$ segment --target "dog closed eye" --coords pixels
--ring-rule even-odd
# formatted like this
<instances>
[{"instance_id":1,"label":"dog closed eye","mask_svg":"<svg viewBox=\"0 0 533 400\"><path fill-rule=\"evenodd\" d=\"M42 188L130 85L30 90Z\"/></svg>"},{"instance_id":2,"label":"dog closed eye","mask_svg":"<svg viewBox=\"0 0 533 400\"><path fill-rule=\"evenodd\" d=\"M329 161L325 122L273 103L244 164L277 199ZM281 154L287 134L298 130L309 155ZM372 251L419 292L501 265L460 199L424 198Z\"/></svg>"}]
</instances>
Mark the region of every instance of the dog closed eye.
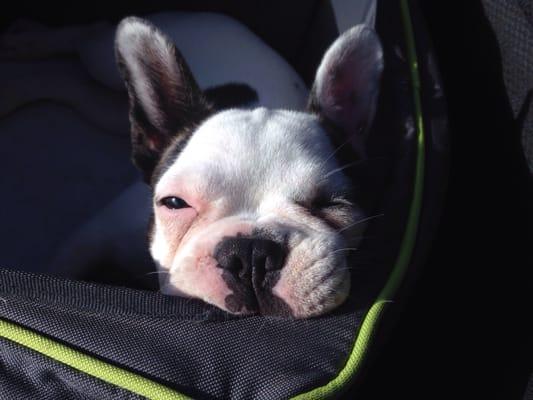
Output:
<instances>
[{"instance_id":1,"label":"dog closed eye","mask_svg":"<svg viewBox=\"0 0 533 400\"><path fill-rule=\"evenodd\" d=\"M317 191L311 200L296 201L296 204L312 212L319 211L327 209L345 207L349 207L353 205L346 197L343 193L330 193L321 191Z\"/></svg>"},{"instance_id":2,"label":"dog closed eye","mask_svg":"<svg viewBox=\"0 0 533 400\"><path fill-rule=\"evenodd\" d=\"M354 210L354 206L343 194L333 193L319 192L311 201L297 201L296 204L305 209L310 214L323 220L334 229L338 229L352 222Z\"/></svg>"}]
</instances>

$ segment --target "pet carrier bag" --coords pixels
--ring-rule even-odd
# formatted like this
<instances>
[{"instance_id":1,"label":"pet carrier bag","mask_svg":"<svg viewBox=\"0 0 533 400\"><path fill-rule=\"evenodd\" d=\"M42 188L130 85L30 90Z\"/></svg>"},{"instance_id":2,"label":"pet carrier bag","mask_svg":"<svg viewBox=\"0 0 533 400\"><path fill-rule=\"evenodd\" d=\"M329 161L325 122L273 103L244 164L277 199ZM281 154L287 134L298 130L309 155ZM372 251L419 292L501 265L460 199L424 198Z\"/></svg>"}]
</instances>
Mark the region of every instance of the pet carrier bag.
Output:
<instances>
[{"instance_id":1,"label":"pet carrier bag","mask_svg":"<svg viewBox=\"0 0 533 400\"><path fill-rule=\"evenodd\" d=\"M314 399L349 396L356 399L358 381L397 315L396 303L408 289L430 246L438 221L446 180L447 138L444 99L429 42L415 4L407 1L392 2L368 0L361 16L350 12L350 2L297 2L298 7L271 3L271 9L279 11L280 19L271 11L275 24L263 22L256 30L275 47L289 39L277 37L299 27L301 35L296 40L300 57L295 64L302 76L309 81L324 51L340 32L362 21L373 25L381 38L384 50L385 65L378 108L370 137L369 162L356 171L360 180L369 184L376 195L375 211L384 217L371 220L360 248L351 261L352 289L348 300L332 313L317 318L297 320L259 316L237 317L195 300L166 296L154 291L103 283L104 269L84 281L49 275L44 267L4 266L0 273L0 399L140 399ZM218 2L183 2L183 9L225 12L253 26L264 17L246 2L222 4ZM10 233L23 244L32 227ZM143 11L124 9L109 17L114 20ZM10 152L23 150L20 143L10 147ZM8 213L27 213L33 210L14 210ZM82 23L87 16L78 16ZM182 9L178 2L172 6Z\"/></svg>"}]
</instances>

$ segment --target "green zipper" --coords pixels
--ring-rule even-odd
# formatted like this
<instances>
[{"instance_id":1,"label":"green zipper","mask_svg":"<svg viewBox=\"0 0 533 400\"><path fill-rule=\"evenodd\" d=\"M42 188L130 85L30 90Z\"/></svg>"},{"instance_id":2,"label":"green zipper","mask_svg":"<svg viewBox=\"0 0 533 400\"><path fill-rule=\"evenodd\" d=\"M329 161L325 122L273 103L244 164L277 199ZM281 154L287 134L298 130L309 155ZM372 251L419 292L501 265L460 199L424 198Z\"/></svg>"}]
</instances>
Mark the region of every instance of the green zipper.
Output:
<instances>
[{"instance_id":1,"label":"green zipper","mask_svg":"<svg viewBox=\"0 0 533 400\"><path fill-rule=\"evenodd\" d=\"M86 354L54 340L10 322L0 319L0 337L4 338L44 355L56 361L108 383L149 399L166 400L186 400L188 397L154 381Z\"/></svg>"}]
</instances>

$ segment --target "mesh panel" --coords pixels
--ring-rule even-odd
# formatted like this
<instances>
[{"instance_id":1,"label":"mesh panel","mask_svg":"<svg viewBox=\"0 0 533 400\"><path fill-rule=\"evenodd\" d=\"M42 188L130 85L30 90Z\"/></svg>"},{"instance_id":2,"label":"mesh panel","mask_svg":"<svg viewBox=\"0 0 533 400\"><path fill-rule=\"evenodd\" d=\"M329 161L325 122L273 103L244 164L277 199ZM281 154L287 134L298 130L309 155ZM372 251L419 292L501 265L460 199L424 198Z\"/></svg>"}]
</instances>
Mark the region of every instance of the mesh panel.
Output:
<instances>
[{"instance_id":1,"label":"mesh panel","mask_svg":"<svg viewBox=\"0 0 533 400\"><path fill-rule=\"evenodd\" d=\"M6 340L0 339L0 371L0 400L33 400L37 399L52 400L108 399L127 400L141 399L139 397L129 392L110 385L67 367L49 360L48 358L30 350L25 349Z\"/></svg>"}]
</instances>

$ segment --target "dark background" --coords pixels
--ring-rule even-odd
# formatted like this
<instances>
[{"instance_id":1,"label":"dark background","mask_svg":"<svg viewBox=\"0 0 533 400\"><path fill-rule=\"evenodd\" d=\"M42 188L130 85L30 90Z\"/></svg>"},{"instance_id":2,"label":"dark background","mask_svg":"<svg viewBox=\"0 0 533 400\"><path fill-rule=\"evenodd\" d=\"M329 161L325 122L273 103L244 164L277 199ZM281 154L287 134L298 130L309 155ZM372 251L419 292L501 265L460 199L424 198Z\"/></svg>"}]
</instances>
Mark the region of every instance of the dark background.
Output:
<instances>
[{"instance_id":1,"label":"dark background","mask_svg":"<svg viewBox=\"0 0 533 400\"><path fill-rule=\"evenodd\" d=\"M365 399L409 398L520 399L524 394L529 372L533 371L533 301L532 217L533 203L531 181L520 145L519 122L514 121L507 99L503 79L500 54L494 34L486 18L481 3L476 1L432 1L419 1L437 57L447 100L452 143L451 166L448 193L440 228L428 261L404 303L404 310L361 387Z\"/></svg>"},{"instance_id":2,"label":"dark background","mask_svg":"<svg viewBox=\"0 0 533 400\"><path fill-rule=\"evenodd\" d=\"M533 317L533 283L531 271L533 267L533 198L531 181L520 146L519 128L511 113L503 84L500 56L495 37L478 1L419 1L440 68L449 111L452 147L449 187L441 224L429 259L402 305L403 309L396 326L387 334L387 339L357 389L361 399L476 398L519 399L523 395L529 374L533 369L533 330L529 322ZM288 7L283 15L273 16L268 2L238 2L233 16L246 15L253 10L258 19L251 22L257 34L267 35L282 53L293 55L292 63L298 65L298 46L309 32L304 28L319 7L305 13L299 6ZM16 16L24 16L57 24L94 21L105 16L111 20L122 15L123 7L113 4L102 10L87 2L56 5L49 3L17 2L11 11L0 16L2 27ZM295 21L291 29L301 32L301 37L287 39L283 30L271 32L269 16L278 20L277 27L290 26L282 21ZM149 6L130 2L127 9L148 11ZM180 2L161 2L157 8L173 8ZM210 9L216 8L218 2L212 2ZM192 1L187 9L196 9ZM301 24L301 29L294 28L294 24Z\"/></svg>"}]
</instances>

